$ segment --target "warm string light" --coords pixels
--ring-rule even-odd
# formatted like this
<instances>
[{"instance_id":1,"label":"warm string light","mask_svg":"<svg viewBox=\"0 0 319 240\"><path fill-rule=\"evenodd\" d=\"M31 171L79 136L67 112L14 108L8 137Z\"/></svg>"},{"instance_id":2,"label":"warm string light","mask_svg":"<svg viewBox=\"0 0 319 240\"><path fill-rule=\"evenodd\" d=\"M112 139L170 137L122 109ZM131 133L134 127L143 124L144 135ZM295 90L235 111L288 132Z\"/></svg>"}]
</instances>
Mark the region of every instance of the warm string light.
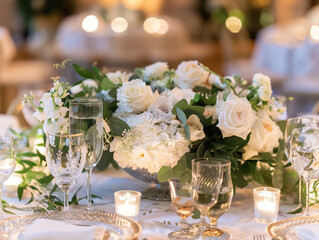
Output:
<instances>
[{"instance_id":1,"label":"warm string light","mask_svg":"<svg viewBox=\"0 0 319 240\"><path fill-rule=\"evenodd\" d=\"M167 21L163 19L154 17L150 17L145 20L143 25L145 32L149 33L150 34L154 34L163 35L167 33L169 29L169 25Z\"/></svg>"},{"instance_id":2,"label":"warm string light","mask_svg":"<svg viewBox=\"0 0 319 240\"><path fill-rule=\"evenodd\" d=\"M118 17L114 19L113 19L111 23L111 28L114 32L118 33L122 33L126 31L128 27L128 23L126 19L122 17Z\"/></svg>"},{"instance_id":3,"label":"warm string light","mask_svg":"<svg viewBox=\"0 0 319 240\"><path fill-rule=\"evenodd\" d=\"M312 25L310 31L310 36L315 40L319 40L319 26L317 25Z\"/></svg>"},{"instance_id":4,"label":"warm string light","mask_svg":"<svg viewBox=\"0 0 319 240\"><path fill-rule=\"evenodd\" d=\"M233 33L237 33L241 30L242 26L242 22L241 22L240 18L239 18L235 16L232 16L227 18L225 23L226 27L229 31Z\"/></svg>"},{"instance_id":5,"label":"warm string light","mask_svg":"<svg viewBox=\"0 0 319 240\"><path fill-rule=\"evenodd\" d=\"M82 27L84 31L89 32L94 32L98 29L99 23L99 22L98 18L94 15L89 15L85 17L82 22Z\"/></svg>"}]
</instances>

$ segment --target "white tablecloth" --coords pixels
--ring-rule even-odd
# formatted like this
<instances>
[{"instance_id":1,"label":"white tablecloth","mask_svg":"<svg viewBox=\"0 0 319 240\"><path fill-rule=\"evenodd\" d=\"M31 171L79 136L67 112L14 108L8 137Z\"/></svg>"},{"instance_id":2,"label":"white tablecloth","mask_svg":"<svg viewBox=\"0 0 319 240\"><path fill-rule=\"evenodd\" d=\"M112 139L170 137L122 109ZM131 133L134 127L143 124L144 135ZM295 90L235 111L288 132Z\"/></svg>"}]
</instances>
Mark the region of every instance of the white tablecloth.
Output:
<instances>
[{"instance_id":1,"label":"white tablecloth","mask_svg":"<svg viewBox=\"0 0 319 240\"><path fill-rule=\"evenodd\" d=\"M230 210L219 219L218 226L226 231L231 235L231 239L252 239L253 233L265 233L265 225L254 222L254 215L252 189L238 189L231 206ZM94 172L92 178L92 193L101 196L102 200L95 200L94 208L97 210L103 210L113 212L115 211L114 204L114 199L113 195L115 191L122 190L133 190L142 191L150 187L150 184L137 180L133 178L121 170L109 169L103 172ZM142 233L139 239L168 239L167 236L168 233L177 229L176 225L180 220L171 207L170 202L165 202L146 200L142 199L141 204L140 213L138 217L138 221L141 225L143 229ZM279 214L279 219L283 219L289 217L295 217L295 215L290 215L284 214L295 207L295 205L288 205L281 202ZM85 196L86 174L82 174L78 180L77 186L84 185L84 188L80 191L79 196ZM12 204L18 204L17 198L3 198ZM86 203L84 200L79 207L84 208ZM190 217L188 220L191 222L195 222L199 220L194 220Z\"/></svg>"}]
</instances>

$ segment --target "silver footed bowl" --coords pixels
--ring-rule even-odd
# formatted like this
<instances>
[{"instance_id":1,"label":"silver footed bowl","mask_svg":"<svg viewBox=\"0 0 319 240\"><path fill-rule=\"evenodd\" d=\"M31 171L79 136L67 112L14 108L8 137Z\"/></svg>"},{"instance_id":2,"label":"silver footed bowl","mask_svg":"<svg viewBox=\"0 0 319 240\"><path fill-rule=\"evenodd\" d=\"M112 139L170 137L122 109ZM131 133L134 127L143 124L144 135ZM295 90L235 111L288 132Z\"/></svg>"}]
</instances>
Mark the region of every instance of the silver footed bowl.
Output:
<instances>
[{"instance_id":1,"label":"silver footed bowl","mask_svg":"<svg viewBox=\"0 0 319 240\"><path fill-rule=\"evenodd\" d=\"M157 178L157 173L149 173L147 169L143 168L144 169L138 169L134 170L131 168L123 168L124 171L133 177L142 181L154 184L156 185L142 192L142 197L145 199L155 200L162 201L170 201L170 192L168 182L162 183L159 182Z\"/></svg>"}]
</instances>

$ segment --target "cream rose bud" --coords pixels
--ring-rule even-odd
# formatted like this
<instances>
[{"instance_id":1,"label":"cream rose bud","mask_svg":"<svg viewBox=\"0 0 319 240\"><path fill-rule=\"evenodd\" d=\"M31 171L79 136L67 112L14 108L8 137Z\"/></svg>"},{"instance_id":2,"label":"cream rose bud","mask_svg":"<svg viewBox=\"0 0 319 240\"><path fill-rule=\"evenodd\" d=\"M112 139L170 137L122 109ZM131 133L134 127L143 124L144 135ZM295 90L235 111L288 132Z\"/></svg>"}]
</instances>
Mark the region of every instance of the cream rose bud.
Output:
<instances>
[{"instance_id":1,"label":"cream rose bud","mask_svg":"<svg viewBox=\"0 0 319 240\"><path fill-rule=\"evenodd\" d=\"M203 115L207 118L212 117L212 123L216 121L217 119L216 110L216 106L212 106L209 105L205 106L205 109Z\"/></svg>"},{"instance_id":2,"label":"cream rose bud","mask_svg":"<svg viewBox=\"0 0 319 240\"><path fill-rule=\"evenodd\" d=\"M258 118L252 127L252 132L250 136L250 140L245 148L244 147L245 152L243 156L244 160L248 159L254 155L258 154L258 152L272 152L275 147L278 147L279 143L279 139L283 136L279 126L277 126L275 122L270 119L268 112L264 110L260 110L257 114Z\"/></svg>"},{"instance_id":3,"label":"cream rose bud","mask_svg":"<svg viewBox=\"0 0 319 240\"><path fill-rule=\"evenodd\" d=\"M186 122L190 129L190 141L196 141L205 137L205 134L203 130L203 126L199 119L197 115L191 114L193 115L190 115Z\"/></svg>"},{"instance_id":4,"label":"cream rose bud","mask_svg":"<svg viewBox=\"0 0 319 240\"><path fill-rule=\"evenodd\" d=\"M164 77L164 73L168 70L169 70L168 65L166 62L157 62L153 64L145 67L144 74L145 78L148 79L162 79Z\"/></svg>"},{"instance_id":5,"label":"cream rose bud","mask_svg":"<svg viewBox=\"0 0 319 240\"><path fill-rule=\"evenodd\" d=\"M136 79L129 82L125 82L117 91L117 100L119 101L118 106L119 107L118 111L121 112L130 112L139 113L145 111L148 107L151 104L157 99L159 95L158 92L153 93L151 87L146 85L141 79Z\"/></svg>"},{"instance_id":6,"label":"cream rose bud","mask_svg":"<svg viewBox=\"0 0 319 240\"><path fill-rule=\"evenodd\" d=\"M109 78L109 80L116 84L120 84L124 82L128 82L129 78L132 75L125 72L117 71L115 72L110 72L105 75Z\"/></svg>"},{"instance_id":7,"label":"cream rose bud","mask_svg":"<svg viewBox=\"0 0 319 240\"><path fill-rule=\"evenodd\" d=\"M199 86L204 85L208 77L209 73L199 66L199 65L198 61L182 61L184 62L180 63L176 71L175 70L176 75L175 80L175 84L179 87L185 89L185 88L189 88L193 89L195 86Z\"/></svg>"},{"instance_id":8,"label":"cream rose bud","mask_svg":"<svg viewBox=\"0 0 319 240\"><path fill-rule=\"evenodd\" d=\"M221 130L223 137L237 136L245 140L251 131L252 124L253 125L257 118L256 113L252 108L250 102L245 98L240 98L232 93L227 97L226 101L220 101L217 105L218 123L217 127Z\"/></svg>"}]
</instances>

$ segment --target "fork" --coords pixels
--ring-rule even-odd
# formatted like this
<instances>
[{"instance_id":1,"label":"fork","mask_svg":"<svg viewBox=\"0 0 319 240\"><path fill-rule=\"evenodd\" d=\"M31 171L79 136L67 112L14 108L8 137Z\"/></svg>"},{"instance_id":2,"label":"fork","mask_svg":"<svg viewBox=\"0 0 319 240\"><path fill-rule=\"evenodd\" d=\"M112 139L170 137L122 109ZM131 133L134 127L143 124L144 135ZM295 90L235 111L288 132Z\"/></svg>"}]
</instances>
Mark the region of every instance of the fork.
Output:
<instances>
[{"instance_id":1,"label":"fork","mask_svg":"<svg viewBox=\"0 0 319 240\"><path fill-rule=\"evenodd\" d=\"M253 240L265 240L265 235L263 234L254 234L253 236Z\"/></svg>"}]
</instances>

